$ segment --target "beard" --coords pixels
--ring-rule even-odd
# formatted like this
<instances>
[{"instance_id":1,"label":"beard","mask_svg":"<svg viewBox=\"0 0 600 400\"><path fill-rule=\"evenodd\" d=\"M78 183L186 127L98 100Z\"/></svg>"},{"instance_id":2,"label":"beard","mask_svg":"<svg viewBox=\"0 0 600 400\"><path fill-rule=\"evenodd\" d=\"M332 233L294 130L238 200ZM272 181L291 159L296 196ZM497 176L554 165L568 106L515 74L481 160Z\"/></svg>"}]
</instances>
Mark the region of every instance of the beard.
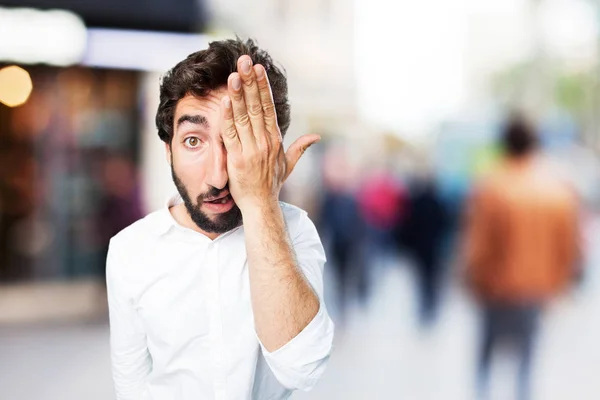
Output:
<instances>
[{"instance_id":1,"label":"beard","mask_svg":"<svg viewBox=\"0 0 600 400\"><path fill-rule=\"evenodd\" d=\"M188 190L181 180L175 172L172 163L171 165L172 179L182 199L188 213L195 224L203 231L209 233L216 233L220 234L225 233L241 225L242 223L242 216L241 211L236 204L227 212L217 215L212 219L200 209L204 198L210 198L219 197L219 195L227 190L227 186L222 189L211 187L208 191L197 196L195 205L191 199Z\"/></svg>"}]
</instances>

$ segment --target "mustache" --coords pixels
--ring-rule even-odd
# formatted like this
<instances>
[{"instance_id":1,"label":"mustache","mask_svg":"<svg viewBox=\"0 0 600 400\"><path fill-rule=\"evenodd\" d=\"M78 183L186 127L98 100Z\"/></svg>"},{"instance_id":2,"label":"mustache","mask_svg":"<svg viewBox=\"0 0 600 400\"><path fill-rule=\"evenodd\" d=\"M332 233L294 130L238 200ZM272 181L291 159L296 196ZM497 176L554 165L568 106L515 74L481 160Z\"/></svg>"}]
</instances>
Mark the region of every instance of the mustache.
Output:
<instances>
[{"instance_id":1,"label":"mustache","mask_svg":"<svg viewBox=\"0 0 600 400\"><path fill-rule=\"evenodd\" d=\"M214 188L216 187L211 187L209 190L202 194L198 195L197 200L198 204L201 204L204 200L206 198L214 198L219 197L224 193L229 191L228 185L221 189Z\"/></svg>"}]
</instances>

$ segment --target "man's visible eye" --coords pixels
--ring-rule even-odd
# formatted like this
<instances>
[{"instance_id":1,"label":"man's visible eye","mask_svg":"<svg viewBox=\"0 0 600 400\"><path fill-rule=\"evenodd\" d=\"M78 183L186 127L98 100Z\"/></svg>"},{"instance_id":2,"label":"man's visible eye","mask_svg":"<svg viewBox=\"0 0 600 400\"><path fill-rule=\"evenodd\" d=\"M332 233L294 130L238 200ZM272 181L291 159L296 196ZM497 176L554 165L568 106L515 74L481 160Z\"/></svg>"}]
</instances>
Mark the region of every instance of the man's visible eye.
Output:
<instances>
[{"instance_id":1,"label":"man's visible eye","mask_svg":"<svg viewBox=\"0 0 600 400\"><path fill-rule=\"evenodd\" d=\"M193 136L185 139L184 142L185 145L190 148L195 148L199 147L202 143L202 141L197 137Z\"/></svg>"}]
</instances>

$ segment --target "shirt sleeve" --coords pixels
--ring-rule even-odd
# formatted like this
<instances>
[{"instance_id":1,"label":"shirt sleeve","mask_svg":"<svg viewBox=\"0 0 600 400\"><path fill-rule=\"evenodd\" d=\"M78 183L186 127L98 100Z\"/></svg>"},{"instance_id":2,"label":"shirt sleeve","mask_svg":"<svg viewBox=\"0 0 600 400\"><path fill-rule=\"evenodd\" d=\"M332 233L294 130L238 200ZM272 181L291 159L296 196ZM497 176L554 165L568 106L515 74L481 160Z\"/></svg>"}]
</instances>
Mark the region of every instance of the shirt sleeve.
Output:
<instances>
[{"instance_id":1,"label":"shirt sleeve","mask_svg":"<svg viewBox=\"0 0 600 400\"><path fill-rule=\"evenodd\" d=\"M309 324L295 337L279 349L269 352L261 342L262 353L276 378L285 387L293 390L297 389L307 391L312 389L322 375L327 365L332 347L334 332L334 325L328 314L323 298L323 272L326 259L324 250L315 226L305 213L303 213L299 225L299 232L292 240L293 245L297 260L305 276L318 296L320 303L318 312Z\"/></svg>"},{"instance_id":2,"label":"shirt sleeve","mask_svg":"<svg viewBox=\"0 0 600 400\"><path fill-rule=\"evenodd\" d=\"M126 293L126 286L122 280L123 271L127 266L115 248L113 238L109 247L106 271L108 304L109 308L111 357L113 378L117 400L137 400L146 399L146 379L152 368L152 363L146 342L146 336L138 314L134 308L130 299Z\"/></svg>"}]
</instances>

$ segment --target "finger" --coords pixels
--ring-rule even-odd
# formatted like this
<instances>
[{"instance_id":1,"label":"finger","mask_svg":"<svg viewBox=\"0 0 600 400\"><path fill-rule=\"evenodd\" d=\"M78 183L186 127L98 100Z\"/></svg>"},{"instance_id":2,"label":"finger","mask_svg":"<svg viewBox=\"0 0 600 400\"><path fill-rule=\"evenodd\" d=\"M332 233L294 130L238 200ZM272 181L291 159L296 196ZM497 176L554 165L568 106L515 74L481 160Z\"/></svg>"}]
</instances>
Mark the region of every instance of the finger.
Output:
<instances>
[{"instance_id":1,"label":"finger","mask_svg":"<svg viewBox=\"0 0 600 400\"><path fill-rule=\"evenodd\" d=\"M257 63L254 67L260 98L265 126L271 135L272 142L282 141L281 134L277 122L276 110L275 107L271 89L267 74L263 66Z\"/></svg>"},{"instance_id":2,"label":"finger","mask_svg":"<svg viewBox=\"0 0 600 400\"><path fill-rule=\"evenodd\" d=\"M221 125L221 133L224 144L228 153L238 153L242 151L242 146L236 130L233 115L232 103L229 96L224 96L220 104L222 118Z\"/></svg>"},{"instance_id":3,"label":"finger","mask_svg":"<svg viewBox=\"0 0 600 400\"><path fill-rule=\"evenodd\" d=\"M265 129L262 106L256 79L255 72L252 66L252 59L247 55L243 55L238 60L238 72L242 80L242 89L244 100L246 104L247 113L249 117L255 139L259 147L266 145Z\"/></svg>"},{"instance_id":4,"label":"finger","mask_svg":"<svg viewBox=\"0 0 600 400\"><path fill-rule=\"evenodd\" d=\"M242 92L242 82L239 76L239 74L234 72L228 77L228 92L232 103L233 119L236 130L244 151L250 151L256 148L256 142L253 135L251 126Z\"/></svg>"},{"instance_id":5,"label":"finger","mask_svg":"<svg viewBox=\"0 0 600 400\"><path fill-rule=\"evenodd\" d=\"M316 142L320 141L321 137L315 134L311 134L302 136L295 141L288 149L285 155L286 161L286 173L285 180L289 176L295 167L297 163L300 158L309 147Z\"/></svg>"}]
</instances>

